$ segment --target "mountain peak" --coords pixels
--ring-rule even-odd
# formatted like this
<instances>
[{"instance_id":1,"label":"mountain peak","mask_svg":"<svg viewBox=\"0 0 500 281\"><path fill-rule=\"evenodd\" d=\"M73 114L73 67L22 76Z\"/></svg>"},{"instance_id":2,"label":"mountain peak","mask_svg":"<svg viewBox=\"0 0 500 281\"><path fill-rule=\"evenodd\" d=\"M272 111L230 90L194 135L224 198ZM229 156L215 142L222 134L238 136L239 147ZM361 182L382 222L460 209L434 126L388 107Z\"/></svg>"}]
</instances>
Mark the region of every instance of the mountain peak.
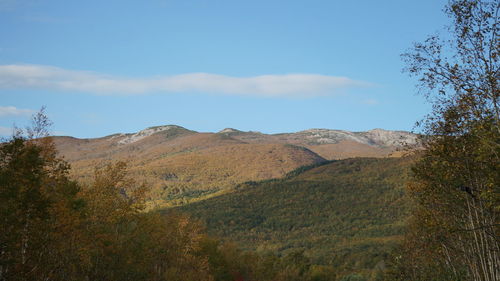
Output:
<instances>
[{"instance_id":1,"label":"mountain peak","mask_svg":"<svg viewBox=\"0 0 500 281\"><path fill-rule=\"evenodd\" d=\"M417 142L417 135L409 132L403 131L394 131L381 129L377 128L378 129L372 129L362 134L368 138L372 141L376 143L380 143L386 146L391 146L402 147L406 145L415 145Z\"/></svg>"},{"instance_id":2,"label":"mountain peak","mask_svg":"<svg viewBox=\"0 0 500 281\"><path fill-rule=\"evenodd\" d=\"M120 144L128 144L133 143L152 135L163 131L166 131L178 129L184 130L188 130L180 126L174 125L163 125L161 126L157 126L149 127L138 132L133 134L127 134L125 138L117 142Z\"/></svg>"},{"instance_id":3,"label":"mountain peak","mask_svg":"<svg viewBox=\"0 0 500 281\"><path fill-rule=\"evenodd\" d=\"M375 128L368 131L369 132L387 132L390 130L386 130L381 128Z\"/></svg>"},{"instance_id":4,"label":"mountain peak","mask_svg":"<svg viewBox=\"0 0 500 281\"><path fill-rule=\"evenodd\" d=\"M407 144L416 144L416 135L409 132L388 130L377 128L367 131L356 132L341 130L324 129L318 128L314 128L298 132L291 135L299 136L303 138L305 142L311 145L330 144L335 144L344 141L352 141L363 144L382 147L401 147Z\"/></svg>"},{"instance_id":5,"label":"mountain peak","mask_svg":"<svg viewBox=\"0 0 500 281\"><path fill-rule=\"evenodd\" d=\"M232 128L226 128L218 132L218 134L226 134L237 133L241 133L242 131Z\"/></svg>"}]
</instances>

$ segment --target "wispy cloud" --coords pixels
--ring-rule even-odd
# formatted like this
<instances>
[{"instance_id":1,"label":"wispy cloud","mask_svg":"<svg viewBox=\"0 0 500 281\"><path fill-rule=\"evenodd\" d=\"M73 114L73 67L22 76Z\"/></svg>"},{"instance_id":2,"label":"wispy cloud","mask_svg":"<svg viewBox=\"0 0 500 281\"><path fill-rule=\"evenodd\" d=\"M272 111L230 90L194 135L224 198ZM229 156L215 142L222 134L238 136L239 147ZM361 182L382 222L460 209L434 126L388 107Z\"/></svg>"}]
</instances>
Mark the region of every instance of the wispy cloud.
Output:
<instances>
[{"instance_id":1,"label":"wispy cloud","mask_svg":"<svg viewBox=\"0 0 500 281\"><path fill-rule=\"evenodd\" d=\"M248 77L235 77L206 73L192 73L169 76L160 76L144 78L125 78L91 72L70 70L51 66L39 65L0 65L0 89L37 89L63 91L69 92L73 91L97 94L135 94L158 93L174 93L189 92L237 95L248 95L282 97L330 95L335 94L347 88L360 87L367 87L369 83L354 80L350 78L315 74L301 74L267 75Z\"/></svg>"},{"instance_id":2,"label":"wispy cloud","mask_svg":"<svg viewBox=\"0 0 500 281\"><path fill-rule=\"evenodd\" d=\"M9 116L28 116L34 113L36 111L29 109L23 109L17 108L13 106L0 106L0 117Z\"/></svg>"}]
</instances>

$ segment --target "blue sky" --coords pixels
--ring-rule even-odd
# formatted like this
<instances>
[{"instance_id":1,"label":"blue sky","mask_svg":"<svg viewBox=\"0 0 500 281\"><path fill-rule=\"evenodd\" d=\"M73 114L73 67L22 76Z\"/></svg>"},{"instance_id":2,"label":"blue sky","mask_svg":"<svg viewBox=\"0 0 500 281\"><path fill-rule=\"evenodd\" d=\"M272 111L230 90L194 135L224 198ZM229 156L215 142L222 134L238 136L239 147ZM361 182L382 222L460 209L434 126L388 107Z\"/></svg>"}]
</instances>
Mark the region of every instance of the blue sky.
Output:
<instances>
[{"instance_id":1,"label":"blue sky","mask_svg":"<svg viewBox=\"0 0 500 281\"><path fill-rule=\"evenodd\" d=\"M376 128L410 130L430 109L422 97L416 95L415 80L400 72L403 66L399 55L413 44L438 30L448 21L442 12L446 0L379 0L340 1L298 0L237 1L233 0L180 0L108 1L0 0L0 134L8 135L13 124L24 126L32 113L44 105L54 124L53 133L83 137L97 137L120 132L134 132L150 126L176 124L196 131L218 131L226 127L270 133L299 131L310 128L327 128L360 131Z\"/></svg>"}]
</instances>

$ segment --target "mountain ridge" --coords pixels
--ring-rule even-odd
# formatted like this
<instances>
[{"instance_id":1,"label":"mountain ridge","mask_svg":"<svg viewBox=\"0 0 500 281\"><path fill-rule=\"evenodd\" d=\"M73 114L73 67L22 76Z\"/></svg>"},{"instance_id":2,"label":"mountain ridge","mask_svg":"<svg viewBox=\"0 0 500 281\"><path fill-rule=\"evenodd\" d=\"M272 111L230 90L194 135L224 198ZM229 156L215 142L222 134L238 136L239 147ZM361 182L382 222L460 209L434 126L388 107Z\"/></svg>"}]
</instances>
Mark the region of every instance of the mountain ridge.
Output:
<instances>
[{"instance_id":1,"label":"mountain ridge","mask_svg":"<svg viewBox=\"0 0 500 281\"><path fill-rule=\"evenodd\" d=\"M72 166L72 176L79 181L90 181L95 167L107 162L120 161L126 162L133 177L151 187L149 201L160 206L184 204L216 194L227 192L239 184L250 181L258 181L282 177L299 167L313 165L327 161L357 157L374 157L381 158L399 156L397 152L403 148L402 142L415 143L417 136L407 132L376 129L365 132L354 132L325 129L310 129L294 133L266 134L252 131L246 132L231 128L227 128L215 133L193 131L177 125L164 125L149 127L134 133L120 133L98 138L81 139L70 137L53 137L54 141L59 152Z\"/></svg>"},{"instance_id":2,"label":"mountain ridge","mask_svg":"<svg viewBox=\"0 0 500 281\"><path fill-rule=\"evenodd\" d=\"M216 132L200 132L188 129L178 125L171 124L167 125L152 126L133 133L117 133L101 137L93 138L75 138L78 139L92 139L115 138L120 139L118 144L129 144L158 133L174 130L183 131L186 133L197 133L218 134L232 136L242 136L255 135L272 138L267 141L282 141L297 142L300 137L306 139L310 145L329 144L334 144L346 140L352 140L360 143L379 146L379 147L390 146L402 147L406 145L415 145L417 141L417 135L407 131L401 130L388 130L380 128L376 128L366 131L354 131L320 128L312 128L295 132L275 133L268 134L257 131L244 131L233 128L226 128ZM242 140L251 141L251 138L241 137ZM59 137L72 137L70 136L56 136Z\"/></svg>"}]
</instances>

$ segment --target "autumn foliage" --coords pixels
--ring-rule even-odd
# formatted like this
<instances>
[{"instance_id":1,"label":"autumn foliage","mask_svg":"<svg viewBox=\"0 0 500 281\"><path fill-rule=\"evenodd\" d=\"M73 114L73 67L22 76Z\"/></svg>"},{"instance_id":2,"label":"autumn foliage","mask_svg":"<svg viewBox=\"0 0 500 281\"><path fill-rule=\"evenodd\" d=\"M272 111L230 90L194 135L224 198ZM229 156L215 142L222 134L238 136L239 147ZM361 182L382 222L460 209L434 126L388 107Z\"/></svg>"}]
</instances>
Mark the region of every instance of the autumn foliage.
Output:
<instances>
[{"instance_id":1,"label":"autumn foliage","mask_svg":"<svg viewBox=\"0 0 500 281\"><path fill-rule=\"evenodd\" d=\"M414 177L409 187L409 191L417 206L402 252L395 259L394 280L500 280L500 158L499 85L498 81L500 68L499 62L500 48L498 35L500 31L500 1L474 0L453 0L446 6L445 11L452 21L452 25L448 28L449 37L431 36L423 43L417 43L411 51L404 55L410 74L419 78L421 88L434 106L434 111L421 123L426 136L421 140L425 149L420 155L420 160L413 169Z\"/></svg>"},{"instance_id":2,"label":"autumn foliage","mask_svg":"<svg viewBox=\"0 0 500 281\"><path fill-rule=\"evenodd\" d=\"M93 180L87 184L80 184L68 178L70 167L64 160L57 157L57 152L45 129L49 123L42 111L34 117L34 126L24 135L19 133L0 145L0 280L177 280L181 281L226 280L334 280L335 274L327 267L312 267L308 258L299 252L281 259L271 253L264 256L241 251L233 244L223 243L206 235L202 225L186 216L170 212L166 214L145 211L145 196L147 187L131 178L123 161L96 167Z\"/></svg>"}]
</instances>

